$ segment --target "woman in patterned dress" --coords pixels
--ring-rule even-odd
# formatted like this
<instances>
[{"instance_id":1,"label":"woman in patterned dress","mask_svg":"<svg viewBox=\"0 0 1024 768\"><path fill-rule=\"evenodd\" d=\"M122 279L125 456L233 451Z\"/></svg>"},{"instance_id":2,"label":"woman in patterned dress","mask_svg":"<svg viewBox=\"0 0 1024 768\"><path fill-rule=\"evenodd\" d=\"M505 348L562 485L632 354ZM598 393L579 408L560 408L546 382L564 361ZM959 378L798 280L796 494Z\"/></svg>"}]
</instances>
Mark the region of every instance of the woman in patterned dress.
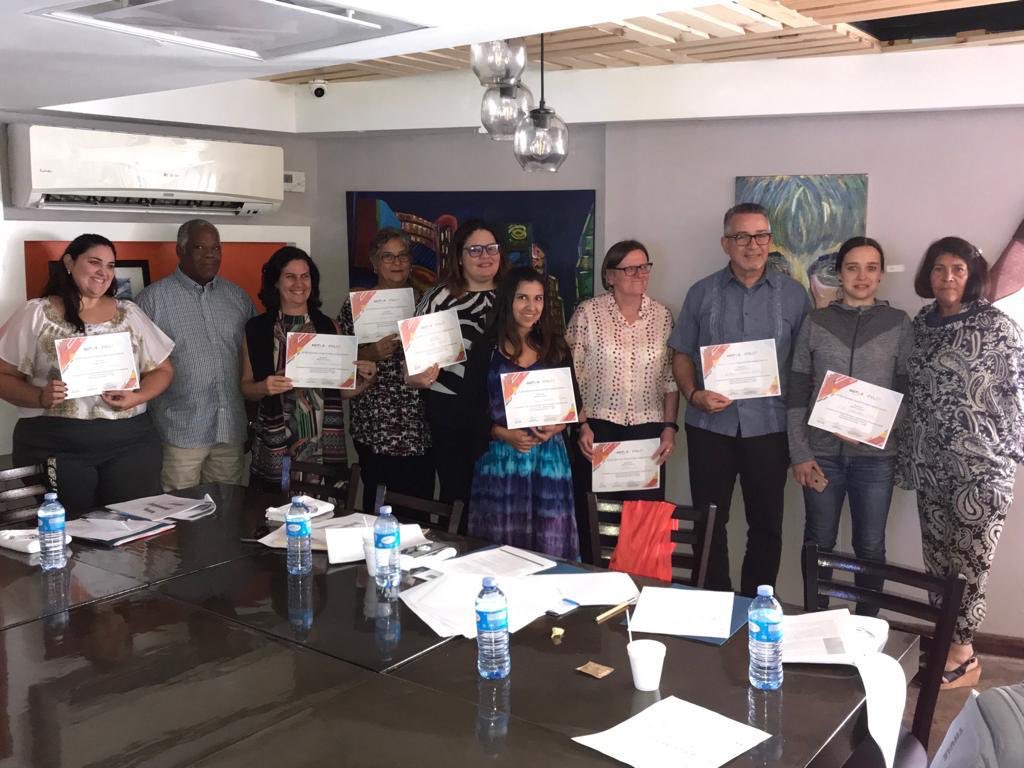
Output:
<instances>
[{"instance_id":1,"label":"woman in patterned dress","mask_svg":"<svg viewBox=\"0 0 1024 768\"><path fill-rule=\"evenodd\" d=\"M476 453L484 453L475 463L470 501L473 512L469 522L470 535L563 558L579 559L579 544L574 510L571 470L562 435L566 424L519 429L508 429L500 376L505 373L573 366L567 344L554 322L543 276L530 267L513 268L497 288L494 314L483 337L475 346L466 367L464 394L470 419L477 427Z\"/></svg>"},{"instance_id":2,"label":"woman in patterned dress","mask_svg":"<svg viewBox=\"0 0 1024 768\"><path fill-rule=\"evenodd\" d=\"M20 417L13 434L13 458L16 466L55 461L58 494L70 517L108 504L160 493L161 446L145 404L168 387L174 375L169 358L174 344L133 302L114 299L115 248L107 238L94 234L82 234L69 244L39 299L32 300L14 314L0 330L0 398L16 406ZM140 378L137 387L69 399L67 385L62 381L55 343L60 339L128 332Z\"/></svg>"},{"instance_id":3,"label":"woman in patterned dress","mask_svg":"<svg viewBox=\"0 0 1024 768\"><path fill-rule=\"evenodd\" d=\"M962 574L967 582L946 665L944 689L977 684L981 669L973 651L973 636L986 614L985 589L994 554L1012 498L1016 466L1023 459L1024 405L1021 392L1024 346L1015 323L983 298L989 268L978 249L959 237L946 237L929 246L915 280L916 293L935 302L924 307L914 320L914 347L909 359L909 434L900 447L900 479L905 487L916 489L922 532L923 557L928 572L938 575Z\"/></svg>"},{"instance_id":4,"label":"woman in patterned dress","mask_svg":"<svg viewBox=\"0 0 1024 768\"><path fill-rule=\"evenodd\" d=\"M250 473L252 484L272 492L281 490L291 461L345 465L347 461L342 400L356 396L373 383L376 375L376 363L359 360L357 384L354 390L296 388L285 374L287 332L339 334L338 324L320 311L319 270L307 253L293 246L285 246L274 253L262 269L262 281L259 297L267 311L246 323L242 351L241 391L246 399L260 402L253 429Z\"/></svg>"},{"instance_id":5,"label":"woman in patterned dress","mask_svg":"<svg viewBox=\"0 0 1024 768\"><path fill-rule=\"evenodd\" d=\"M383 484L393 491L422 498L432 498L434 491L434 467L430 452L430 438L421 391L408 386L404 379L404 354L397 334L389 334L376 342L360 345L359 358L377 362L377 384L352 400L350 430L358 456L363 487L363 511L372 514L377 486ZM411 240L405 232L392 228L383 228L372 240L369 251L370 264L379 278L374 290L410 288ZM344 304L338 319L344 334L354 335L354 322L350 298Z\"/></svg>"}]
</instances>

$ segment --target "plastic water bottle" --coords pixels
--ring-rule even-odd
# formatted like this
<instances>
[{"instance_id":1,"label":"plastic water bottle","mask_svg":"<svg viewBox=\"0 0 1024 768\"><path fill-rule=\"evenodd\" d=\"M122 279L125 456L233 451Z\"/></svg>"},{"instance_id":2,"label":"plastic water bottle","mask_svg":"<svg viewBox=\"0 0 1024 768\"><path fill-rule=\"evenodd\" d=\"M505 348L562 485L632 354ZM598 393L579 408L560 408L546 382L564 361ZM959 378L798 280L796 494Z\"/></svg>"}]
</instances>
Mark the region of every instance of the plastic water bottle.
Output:
<instances>
[{"instance_id":1,"label":"plastic water bottle","mask_svg":"<svg viewBox=\"0 0 1024 768\"><path fill-rule=\"evenodd\" d=\"M379 515L374 526L374 540L376 567L375 579L378 588L388 590L397 588L400 582L401 571L400 566L400 534L399 523L394 517L390 506L380 506Z\"/></svg>"},{"instance_id":2,"label":"plastic water bottle","mask_svg":"<svg viewBox=\"0 0 1024 768\"><path fill-rule=\"evenodd\" d=\"M505 596L498 587L495 577L484 577L481 591L478 595L475 602L478 656L478 671L481 677L487 679L501 679L507 677L510 671L510 660L507 603Z\"/></svg>"},{"instance_id":3,"label":"plastic water bottle","mask_svg":"<svg viewBox=\"0 0 1024 768\"><path fill-rule=\"evenodd\" d=\"M782 651L782 626L783 612L781 606L774 597L774 591L772 585L760 585L757 590L757 597L751 604L748 610L749 682L755 688L762 690L774 690L781 687L783 680Z\"/></svg>"},{"instance_id":4,"label":"plastic water bottle","mask_svg":"<svg viewBox=\"0 0 1024 768\"><path fill-rule=\"evenodd\" d=\"M285 520L287 539L287 570L289 574L301 575L310 573L312 568L311 533L310 511L299 496L295 496L286 514Z\"/></svg>"},{"instance_id":5,"label":"plastic water bottle","mask_svg":"<svg viewBox=\"0 0 1024 768\"><path fill-rule=\"evenodd\" d=\"M38 523L38 534L40 546L40 563L43 571L63 568L67 563L65 544L65 510L58 500L57 494L52 492L44 494L44 502L39 508L37 513Z\"/></svg>"}]
</instances>

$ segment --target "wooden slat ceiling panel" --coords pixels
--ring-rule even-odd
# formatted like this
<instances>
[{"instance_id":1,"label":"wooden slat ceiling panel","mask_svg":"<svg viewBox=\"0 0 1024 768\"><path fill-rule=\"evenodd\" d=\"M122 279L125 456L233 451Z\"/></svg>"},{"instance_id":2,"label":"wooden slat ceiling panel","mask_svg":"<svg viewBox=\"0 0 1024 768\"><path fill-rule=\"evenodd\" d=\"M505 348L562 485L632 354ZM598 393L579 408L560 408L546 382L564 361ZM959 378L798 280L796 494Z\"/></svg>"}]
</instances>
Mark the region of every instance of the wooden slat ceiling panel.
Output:
<instances>
[{"instance_id":1,"label":"wooden slat ceiling panel","mask_svg":"<svg viewBox=\"0 0 1024 768\"><path fill-rule=\"evenodd\" d=\"M982 30L963 30L954 37L923 41L896 41L883 44L848 24L855 22L995 4L1008 0L783 0L723 0L693 8L648 16L614 20L601 24L545 34L545 64L552 70L652 66L681 63L729 61L933 49L941 47L1012 44L1024 43L1024 30L989 34ZM468 45L288 73L269 78L280 83L304 83L317 78L332 82L355 82L469 68ZM539 35L526 39L528 56L534 67L539 61Z\"/></svg>"}]
</instances>

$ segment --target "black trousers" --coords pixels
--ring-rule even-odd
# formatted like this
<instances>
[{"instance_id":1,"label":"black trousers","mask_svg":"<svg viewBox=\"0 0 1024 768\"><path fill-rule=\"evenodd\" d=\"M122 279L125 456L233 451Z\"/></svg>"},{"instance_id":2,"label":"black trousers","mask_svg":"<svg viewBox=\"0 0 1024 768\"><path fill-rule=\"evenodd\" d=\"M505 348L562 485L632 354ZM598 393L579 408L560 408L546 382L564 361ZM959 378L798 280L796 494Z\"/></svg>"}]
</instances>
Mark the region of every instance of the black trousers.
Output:
<instances>
[{"instance_id":1,"label":"black trousers","mask_svg":"<svg viewBox=\"0 0 1024 768\"><path fill-rule=\"evenodd\" d=\"M585 562L590 562L592 547L590 540L589 513L586 496L592 489L592 468L590 462L580 452L576 443L579 429L573 428L571 440L566 439L572 461L577 528L579 532L581 556ZM625 426L609 421L592 418L586 420L594 435L594 442L605 442L660 438L664 424L660 422ZM659 488L655 489L601 493L602 498L628 500L664 500L665 488L665 464L661 468L661 480Z\"/></svg>"},{"instance_id":2,"label":"black trousers","mask_svg":"<svg viewBox=\"0 0 1024 768\"><path fill-rule=\"evenodd\" d=\"M360 466L360 472L363 485L362 504L363 511L368 514L376 514L375 503L377 487L382 484L392 491L425 499L433 499L435 486L434 465L430 453L413 456L393 456L376 452L367 444L354 440Z\"/></svg>"},{"instance_id":3,"label":"black trousers","mask_svg":"<svg viewBox=\"0 0 1024 768\"><path fill-rule=\"evenodd\" d=\"M460 530L464 534L471 511L468 507L475 460L473 432L470 427L471 418L464 412L460 396L446 395L428 391L426 395L428 420L431 432L433 460L439 483L438 499L446 504L461 499L466 506Z\"/></svg>"},{"instance_id":4,"label":"black trousers","mask_svg":"<svg viewBox=\"0 0 1024 768\"><path fill-rule=\"evenodd\" d=\"M147 412L138 416L120 420L98 419L79 419L45 416L21 419L16 424L13 435L13 460L16 466L44 463L50 455L56 458L57 493L69 516L74 517L109 504L162 493L160 478L162 459L161 443Z\"/></svg>"},{"instance_id":5,"label":"black trousers","mask_svg":"<svg viewBox=\"0 0 1024 768\"><path fill-rule=\"evenodd\" d=\"M730 436L686 426L687 450L691 492L694 504L700 507L712 503L717 504L717 515L709 559L706 585L708 589L732 591L726 529L736 477L739 476L748 528L746 547L741 574L741 594L753 597L759 584L775 584L781 559L784 492L789 465L787 433L775 433L754 437Z\"/></svg>"}]
</instances>

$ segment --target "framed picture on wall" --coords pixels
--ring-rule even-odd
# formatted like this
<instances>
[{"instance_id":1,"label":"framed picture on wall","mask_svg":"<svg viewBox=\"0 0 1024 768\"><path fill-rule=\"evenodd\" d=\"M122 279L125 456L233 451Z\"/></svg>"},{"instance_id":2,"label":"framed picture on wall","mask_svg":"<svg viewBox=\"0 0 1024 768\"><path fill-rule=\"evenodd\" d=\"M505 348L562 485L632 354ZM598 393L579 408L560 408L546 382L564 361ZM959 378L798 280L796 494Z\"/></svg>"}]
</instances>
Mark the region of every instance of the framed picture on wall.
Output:
<instances>
[{"instance_id":1,"label":"framed picture on wall","mask_svg":"<svg viewBox=\"0 0 1024 768\"><path fill-rule=\"evenodd\" d=\"M114 281L115 287L115 299L132 300L151 282L149 261L143 260L118 260L116 264ZM50 276L63 267L62 261L50 261L47 266Z\"/></svg>"}]
</instances>

